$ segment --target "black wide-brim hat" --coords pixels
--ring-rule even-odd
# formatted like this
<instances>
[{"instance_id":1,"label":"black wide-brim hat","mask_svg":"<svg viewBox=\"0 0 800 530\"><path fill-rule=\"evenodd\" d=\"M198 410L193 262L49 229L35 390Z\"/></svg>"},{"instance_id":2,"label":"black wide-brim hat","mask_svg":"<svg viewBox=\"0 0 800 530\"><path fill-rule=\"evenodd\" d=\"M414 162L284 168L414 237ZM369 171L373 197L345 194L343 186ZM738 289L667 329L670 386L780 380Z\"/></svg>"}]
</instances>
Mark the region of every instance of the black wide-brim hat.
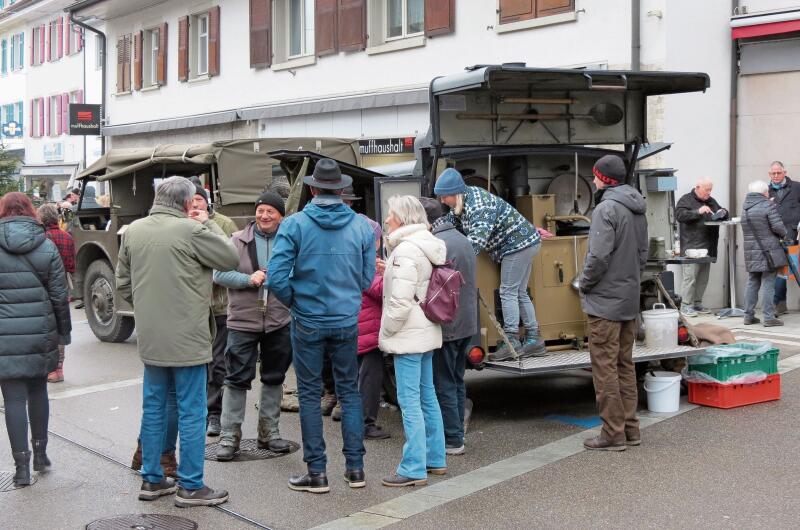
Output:
<instances>
[{"instance_id":1,"label":"black wide-brim hat","mask_svg":"<svg viewBox=\"0 0 800 530\"><path fill-rule=\"evenodd\" d=\"M352 177L342 174L338 164L332 159L325 158L317 161L313 174L308 176L303 177L303 182L308 185L314 188L336 190L343 189L352 185Z\"/></svg>"}]
</instances>

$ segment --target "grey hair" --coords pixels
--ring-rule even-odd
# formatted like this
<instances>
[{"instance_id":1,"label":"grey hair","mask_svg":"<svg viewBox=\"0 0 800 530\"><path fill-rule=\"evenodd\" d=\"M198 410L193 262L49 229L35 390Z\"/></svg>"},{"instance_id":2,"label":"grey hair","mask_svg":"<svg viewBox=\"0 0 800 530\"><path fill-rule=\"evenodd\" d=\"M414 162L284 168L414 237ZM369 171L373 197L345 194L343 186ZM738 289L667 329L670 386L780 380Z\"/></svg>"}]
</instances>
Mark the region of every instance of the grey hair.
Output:
<instances>
[{"instance_id":1,"label":"grey hair","mask_svg":"<svg viewBox=\"0 0 800 530\"><path fill-rule=\"evenodd\" d=\"M156 187L153 205L185 211L187 202L191 200L195 192L195 187L188 179L181 176L173 176L166 179Z\"/></svg>"},{"instance_id":2,"label":"grey hair","mask_svg":"<svg viewBox=\"0 0 800 530\"><path fill-rule=\"evenodd\" d=\"M764 194L768 191L769 187L765 181L761 180L757 180L752 182L748 186L748 192L753 193Z\"/></svg>"},{"instance_id":3,"label":"grey hair","mask_svg":"<svg viewBox=\"0 0 800 530\"><path fill-rule=\"evenodd\" d=\"M393 215L402 225L423 224L427 226L427 215L421 203L418 198L411 195L404 195L402 196L393 196L388 199L388 203L389 213Z\"/></svg>"},{"instance_id":4,"label":"grey hair","mask_svg":"<svg viewBox=\"0 0 800 530\"><path fill-rule=\"evenodd\" d=\"M38 216L41 223L45 226L50 226L59 223L60 217L57 207L54 204L48 203L41 205L38 209Z\"/></svg>"},{"instance_id":5,"label":"grey hair","mask_svg":"<svg viewBox=\"0 0 800 530\"><path fill-rule=\"evenodd\" d=\"M785 169L785 167L783 163L781 161L775 160L770 165L770 167L777 165L781 167L783 169Z\"/></svg>"}]
</instances>

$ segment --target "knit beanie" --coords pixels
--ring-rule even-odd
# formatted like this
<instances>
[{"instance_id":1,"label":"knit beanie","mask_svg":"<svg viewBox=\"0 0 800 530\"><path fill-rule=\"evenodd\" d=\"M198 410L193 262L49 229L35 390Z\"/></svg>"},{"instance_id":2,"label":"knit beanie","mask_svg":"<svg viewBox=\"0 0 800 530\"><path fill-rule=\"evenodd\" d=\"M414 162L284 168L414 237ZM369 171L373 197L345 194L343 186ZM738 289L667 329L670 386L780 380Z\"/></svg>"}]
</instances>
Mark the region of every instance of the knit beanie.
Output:
<instances>
[{"instance_id":1,"label":"knit beanie","mask_svg":"<svg viewBox=\"0 0 800 530\"><path fill-rule=\"evenodd\" d=\"M596 162L593 168L593 175L606 184L612 186L617 185L625 181L626 175L626 170L624 162L619 156L613 155L605 155Z\"/></svg>"},{"instance_id":2,"label":"knit beanie","mask_svg":"<svg viewBox=\"0 0 800 530\"><path fill-rule=\"evenodd\" d=\"M199 184L198 183L194 183L195 187L195 195L199 195L203 197L203 198L207 203L209 202L208 198L208 194L206 190Z\"/></svg>"},{"instance_id":3,"label":"knit beanie","mask_svg":"<svg viewBox=\"0 0 800 530\"><path fill-rule=\"evenodd\" d=\"M440 196L463 194L466 192L466 185L460 172L453 168L447 168L441 173L436 182L434 190L435 194Z\"/></svg>"},{"instance_id":4,"label":"knit beanie","mask_svg":"<svg viewBox=\"0 0 800 530\"><path fill-rule=\"evenodd\" d=\"M280 216L285 216L285 207L284 200L281 196L276 193L272 191L265 191L257 200L255 203L255 208L262 204L268 205L272 207L282 215Z\"/></svg>"},{"instance_id":5,"label":"knit beanie","mask_svg":"<svg viewBox=\"0 0 800 530\"><path fill-rule=\"evenodd\" d=\"M440 202L435 199L430 198L426 197L420 197L419 199L426 213L427 219L429 224L433 225L433 223L443 215L442 207Z\"/></svg>"}]
</instances>

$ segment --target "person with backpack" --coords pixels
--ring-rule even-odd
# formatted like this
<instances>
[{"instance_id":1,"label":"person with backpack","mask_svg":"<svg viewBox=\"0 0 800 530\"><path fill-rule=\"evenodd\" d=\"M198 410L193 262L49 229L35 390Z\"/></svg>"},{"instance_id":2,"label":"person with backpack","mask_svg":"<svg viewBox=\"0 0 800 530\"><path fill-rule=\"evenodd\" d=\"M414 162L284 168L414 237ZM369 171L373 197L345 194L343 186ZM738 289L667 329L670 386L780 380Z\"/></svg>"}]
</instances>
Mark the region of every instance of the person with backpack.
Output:
<instances>
[{"instance_id":1,"label":"person with backpack","mask_svg":"<svg viewBox=\"0 0 800 530\"><path fill-rule=\"evenodd\" d=\"M389 487L401 487L427 484L427 473L443 475L446 471L445 443L442 417L433 382L432 351L442 347L442 331L440 325L429 320L420 303L427 301L428 289L434 267L444 265L446 258L446 244L429 232L425 210L419 200L412 196L393 196L388 201L388 215L385 222L388 232L385 243L389 254L384 272L383 305L379 342L380 350L393 355L398 399L402 414L405 437L402 459L394 474L383 479L382 484Z\"/></svg>"}]
</instances>

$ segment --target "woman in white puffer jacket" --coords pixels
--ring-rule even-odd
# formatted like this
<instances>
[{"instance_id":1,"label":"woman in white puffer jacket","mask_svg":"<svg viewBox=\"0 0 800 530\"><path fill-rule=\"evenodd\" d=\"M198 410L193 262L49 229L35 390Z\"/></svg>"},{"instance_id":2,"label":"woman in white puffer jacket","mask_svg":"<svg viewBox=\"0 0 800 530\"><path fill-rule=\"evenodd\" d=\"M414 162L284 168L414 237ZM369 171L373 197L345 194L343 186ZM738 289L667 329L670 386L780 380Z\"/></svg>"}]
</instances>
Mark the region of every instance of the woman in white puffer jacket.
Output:
<instances>
[{"instance_id":1,"label":"woman in white puffer jacket","mask_svg":"<svg viewBox=\"0 0 800 530\"><path fill-rule=\"evenodd\" d=\"M395 474L382 480L383 485L396 487L427 484L427 473L444 474L446 470L445 445L442 418L433 383L432 352L442 346L441 326L428 320L419 304L425 299L433 265L443 265L446 258L446 244L431 234L428 228L426 212L418 199L412 196L395 196L388 200L389 212L385 222L387 227L386 246L390 253L384 274L383 301L379 346L382 351L393 354L398 400L402 413L406 441L403 447L403 456Z\"/></svg>"}]
</instances>

